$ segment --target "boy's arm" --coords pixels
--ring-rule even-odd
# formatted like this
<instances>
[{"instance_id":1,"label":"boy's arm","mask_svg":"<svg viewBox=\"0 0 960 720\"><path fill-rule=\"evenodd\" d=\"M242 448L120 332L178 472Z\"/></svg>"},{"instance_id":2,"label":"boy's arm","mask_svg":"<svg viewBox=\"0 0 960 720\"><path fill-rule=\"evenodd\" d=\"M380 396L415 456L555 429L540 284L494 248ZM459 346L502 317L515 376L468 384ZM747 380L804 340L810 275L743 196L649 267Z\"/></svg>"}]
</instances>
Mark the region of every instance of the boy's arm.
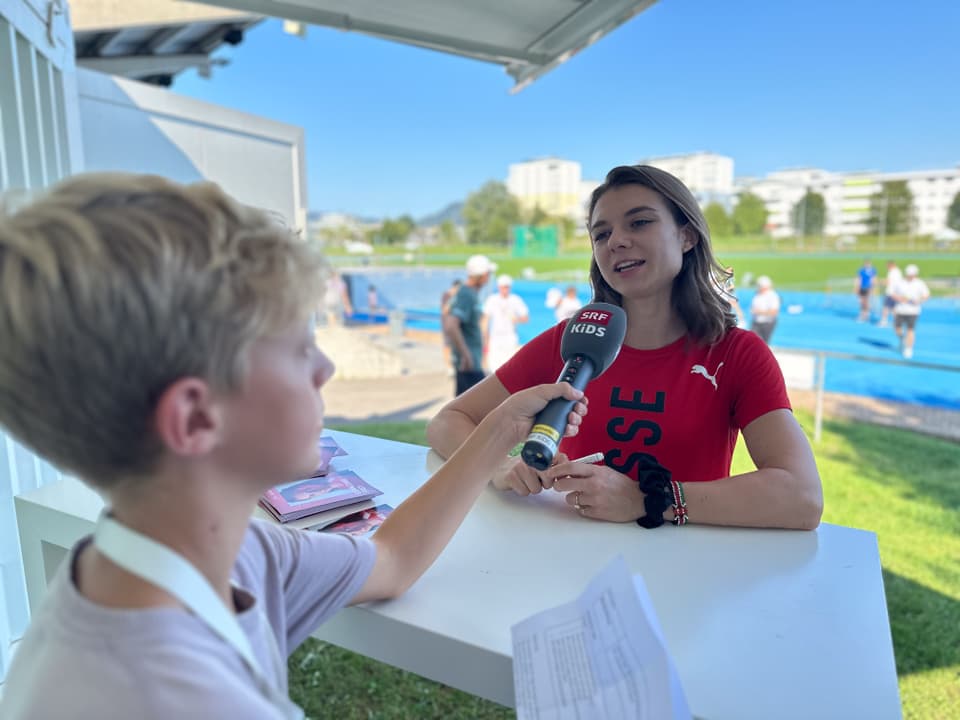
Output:
<instances>
[{"instance_id":1,"label":"boy's arm","mask_svg":"<svg viewBox=\"0 0 960 720\"><path fill-rule=\"evenodd\" d=\"M534 416L551 400L561 396L571 400L581 400L584 394L563 383L540 385L515 394L488 415L466 441L433 476L390 515L373 537L377 550L376 561L369 577L351 604L395 597L401 594L423 574L447 544L507 453L529 433ZM577 402L568 420L566 435L576 434L582 415L586 413L586 403Z\"/></svg>"}]
</instances>

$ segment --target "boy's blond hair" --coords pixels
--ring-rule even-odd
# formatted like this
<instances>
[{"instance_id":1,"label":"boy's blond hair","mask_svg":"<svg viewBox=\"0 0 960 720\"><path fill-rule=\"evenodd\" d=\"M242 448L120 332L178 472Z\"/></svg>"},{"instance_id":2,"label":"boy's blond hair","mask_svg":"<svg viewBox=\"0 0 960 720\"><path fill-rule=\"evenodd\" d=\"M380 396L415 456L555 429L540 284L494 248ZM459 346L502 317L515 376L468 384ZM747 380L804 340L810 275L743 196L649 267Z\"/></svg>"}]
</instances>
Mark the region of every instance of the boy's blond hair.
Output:
<instances>
[{"instance_id":1,"label":"boy's blond hair","mask_svg":"<svg viewBox=\"0 0 960 720\"><path fill-rule=\"evenodd\" d=\"M184 377L201 377L219 391L230 391L242 385L246 351L254 340L301 319L306 323L322 288L320 257L267 213L238 204L211 183L183 186L153 175L91 174L64 181L43 198L10 217L0 219L0 425L54 463L105 489L150 471L162 450L150 426L155 404L172 382Z\"/></svg>"}]
</instances>

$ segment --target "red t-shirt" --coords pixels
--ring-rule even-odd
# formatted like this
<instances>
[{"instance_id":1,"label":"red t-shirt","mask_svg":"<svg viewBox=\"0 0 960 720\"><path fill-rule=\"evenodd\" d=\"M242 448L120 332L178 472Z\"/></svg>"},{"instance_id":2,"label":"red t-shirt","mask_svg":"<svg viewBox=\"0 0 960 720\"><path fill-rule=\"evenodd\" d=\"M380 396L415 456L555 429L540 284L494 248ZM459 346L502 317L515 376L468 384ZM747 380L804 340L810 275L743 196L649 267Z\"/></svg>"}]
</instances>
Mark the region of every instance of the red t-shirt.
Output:
<instances>
[{"instance_id":1,"label":"red t-shirt","mask_svg":"<svg viewBox=\"0 0 960 720\"><path fill-rule=\"evenodd\" d=\"M780 367L766 344L755 333L734 328L714 345L696 345L685 337L665 347L653 350L638 350L624 345L611 367L586 387L590 408L577 436L563 439L559 448L572 459L602 450L607 465L638 481L640 472L668 470L675 481L712 481L728 476L738 432L758 417L779 408L791 409ZM495 374L511 394L532 385L556 381L564 365L559 352L565 323L561 323L528 342Z\"/></svg>"}]
</instances>

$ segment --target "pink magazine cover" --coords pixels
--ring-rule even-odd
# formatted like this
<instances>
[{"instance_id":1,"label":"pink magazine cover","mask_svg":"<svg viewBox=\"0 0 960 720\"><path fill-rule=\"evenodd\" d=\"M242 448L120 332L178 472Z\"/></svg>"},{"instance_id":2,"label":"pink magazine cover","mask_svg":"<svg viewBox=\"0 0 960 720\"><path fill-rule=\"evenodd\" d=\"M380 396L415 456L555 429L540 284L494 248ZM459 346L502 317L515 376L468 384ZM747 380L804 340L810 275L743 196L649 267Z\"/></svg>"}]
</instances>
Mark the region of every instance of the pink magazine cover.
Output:
<instances>
[{"instance_id":1,"label":"pink magazine cover","mask_svg":"<svg viewBox=\"0 0 960 720\"><path fill-rule=\"evenodd\" d=\"M331 471L327 475L303 479L277 486L267 491L261 499L261 506L281 522L285 522L381 495L383 492L369 484L352 471Z\"/></svg>"},{"instance_id":2,"label":"pink magazine cover","mask_svg":"<svg viewBox=\"0 0 960 720\"><path fill-rule=\"evenodd\" d=\"M320 528L324 532L332 532L343 533L358 536L367 536L376 531L393 510L393 506L382 504L372 508L363 509L342 518Z\"/></svg>"},{"instance_id":3,"label":"pink magazine cover","mask_svg":"<svg viewBox=\"0 0 960 720\"><path fill-rule=\"evenodd\" d=\"M330 471L330 462L335 457L349 454L331 437L323 436L318 439L318 448L320 459L317 469L313 473L314 477L325 475Z\"/></svg>"}]
</instances>

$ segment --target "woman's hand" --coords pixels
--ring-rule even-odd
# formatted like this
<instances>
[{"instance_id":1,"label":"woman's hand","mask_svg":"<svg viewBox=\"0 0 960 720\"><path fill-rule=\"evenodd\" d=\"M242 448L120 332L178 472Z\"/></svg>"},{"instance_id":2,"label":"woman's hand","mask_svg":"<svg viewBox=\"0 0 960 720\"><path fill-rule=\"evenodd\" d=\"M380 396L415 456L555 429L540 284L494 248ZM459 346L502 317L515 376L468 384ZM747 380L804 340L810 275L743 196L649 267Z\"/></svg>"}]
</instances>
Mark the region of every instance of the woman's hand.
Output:
<instances>
[{"instance_id":1,"label":"woman's hand","mask_svg":"<svg viewBox=\"0 0 960 720\"><path fill-rule=\"evenodd\" d=\"M553 479L539 473L534 469L525 464L520 456L509 458L498 470L491 481L496 490L511 490L517 494L523 496L537 494L543 490L552 488L554 483ZM568 458L565 454L558 452L553 463L566 463Z\"/></svg>"},{"instance_id":2,"label":"woman's hand","mask_svg":"<svg viewBox=\"0 0 960 720\"><path fill-rule=\"evenodd\" d=\"M607 466L565 461L552 466L542 473L547 482L551 482L554 490L567 493L566 502L575 509L579 506L578 512L584 517L614 522L631 522L645 514L643 493L639 490L636 482L627 476Z\"/></svg>"}]
</instances>

